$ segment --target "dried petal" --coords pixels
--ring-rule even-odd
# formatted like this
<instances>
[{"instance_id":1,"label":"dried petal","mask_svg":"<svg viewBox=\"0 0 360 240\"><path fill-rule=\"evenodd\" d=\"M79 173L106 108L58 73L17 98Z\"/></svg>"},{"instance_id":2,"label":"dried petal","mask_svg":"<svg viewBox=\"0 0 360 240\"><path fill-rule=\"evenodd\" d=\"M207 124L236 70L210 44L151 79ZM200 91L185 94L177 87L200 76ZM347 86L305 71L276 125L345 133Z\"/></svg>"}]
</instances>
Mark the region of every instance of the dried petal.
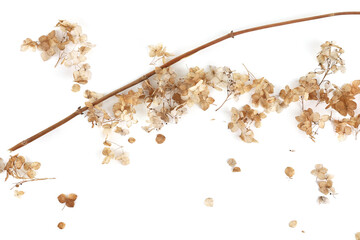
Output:
<instances>
[{"instance_id":1,"label":"dried petal","mask_svg":"<svg viewBox=\"0 0 360 240\"><path fill-rule=\"evenodd\" d=\"M65 203L66 199L67 198L65 194L60 194L58 197L58 201L61 203Z\"/></svg>"},{"instance_id":2,"label":"dried petal","mask_svg":"<svg viewBox=\"0 0 360 240\"><path fill-rule=\"evenodd\" d=\"M81 87L80 86L79 84L73 84L72 89L73 92L79 92Z\"/></svg>"},{"instance_id":3,"label":"dried petal","mask_svg":"<svg viewBox=\"0 0 360 240\"><path fill-rule=\"evenodd\" d=\"M24 191L20 191L16 190L14 192L14 196L20 198L22 197L20 196L23 196L25 192Z\"/></svg>"},{"instance_id":4,"label":"dried petal","mask_svg":"<svg viewBox=\"0 0 360 240\"><path fill-rule=\"evenodd\" d=\"M34 170L30 169L27 171L27 176L32 179L33 178L35 178L36 174L36 172Z\"/></svg>"},{"instance_id":5,"label":"dried petal","mask_svg":"<svg viewBox=\"0 0 360 240\"><path fill-rule=\"evenodd\" d=\"M233 158L229 158L227 161L227 163L230 165L228 166L235 167L237 163L235 159Z\"/></svg>"},{"instance_id":6,"label":"dried petal","mask_svg":"<svg viewBox=\"0 0 360 240\"><path fill-rule=\"evenodd\" d=\"M59 222L57 226L59 229L64 229L66 225L64 222Z\"/></svg>"},{"instance_id":7,"label":"dried petal","mask_svg":"<svg viewBox=\"0 0 360 240\"><path fill-rule=\"evenodd\" d=\"M289 227L294 228L297 226L297 221L295 220L293 220L289 222Z\"/></svg>"},{"instance_id":8,"label":"dried petal","mask_svg":"<svg viewBox=\"0 0 360 240\"><path fill-rule=\"evenodd\" d=\"M285 170L285 174L290 178L292 178L294 176L295 172L295 170L291 167L287 167Z\"/></svg>"},{"instance_id":9,"label":"dried petal","mask_svg":"<svg viewBox=\"0 0 360 240\"><path fill-rule=\"evenodd\" d=\"M156 139L155 139L158 144L161 144L165 141L166 137L165 136L161 134L157 134Z\"/></svg>"},{"instance_id":10,"label":"dried petal","mask_svg":"<svg viewBox=\"0 0 360 240\"><path fill-rule=\"evenodd\" d=\"M66 202L66 206L72 208L74 207L75 203L74 201L67 199Z\"/></svg>"},{"instance_id":11,"label":"dried petal","mask_svg":"<svg viewBox=\"0 0 360 240\"><path fill-rule=\"evenodd\" d=\"M206 198L204 202L205 206L209 207L213 207L214 203L213 199L211 198Z\"/></svg>"},{"instance_id":12,"label":"dried petal","mask_svg":"<svg viewBox=\"0 0 360 240\"><path fill-rule=\"evenodd\" d=\"M68 199L72 201L75 201L76 200L78 196L76 194L72 193L68 195Z\"/></svg>"}]
</instances>

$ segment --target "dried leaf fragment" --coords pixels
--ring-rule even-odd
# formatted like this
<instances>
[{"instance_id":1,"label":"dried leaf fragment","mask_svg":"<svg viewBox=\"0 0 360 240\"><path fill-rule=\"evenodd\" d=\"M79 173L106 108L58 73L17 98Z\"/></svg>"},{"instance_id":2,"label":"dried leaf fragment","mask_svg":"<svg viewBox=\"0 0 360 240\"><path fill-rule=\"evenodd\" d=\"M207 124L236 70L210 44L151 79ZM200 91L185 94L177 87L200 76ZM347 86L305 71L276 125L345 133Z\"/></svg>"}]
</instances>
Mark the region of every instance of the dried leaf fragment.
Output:
<instances>
[{"instance_id":1,"label":"dried leaf fragment","mask_svg":"<svg viewBox=\"0 0 360 240\"><path fill-rule=\"evenodd\" d=\"M155 139L158 144L162 144L166 139L166 137L165 136L161 134L157 134L156 139Z\"/></svg>"},{"instance_id":2,"label":"dried leaf fragment","mask_svg":"<svg viewBox=\"0 0 360 240\"><path fill-rule=\"evenodd\" d=\"M289 222L289 227L294 228L297 226L297 221L295 220L293 220Z\"/></svg>"},{"instance_id":3,"label":"dried leaf fragment","mask_svg":"<svg viewBox=\"0 0 360 240\"><path fill-rule=\"evenodd\" d=\"M214 200L211 198L206 198L204 202L205 206L209 207L213 207L214 203Z\"/></svg>"}]
</instances>

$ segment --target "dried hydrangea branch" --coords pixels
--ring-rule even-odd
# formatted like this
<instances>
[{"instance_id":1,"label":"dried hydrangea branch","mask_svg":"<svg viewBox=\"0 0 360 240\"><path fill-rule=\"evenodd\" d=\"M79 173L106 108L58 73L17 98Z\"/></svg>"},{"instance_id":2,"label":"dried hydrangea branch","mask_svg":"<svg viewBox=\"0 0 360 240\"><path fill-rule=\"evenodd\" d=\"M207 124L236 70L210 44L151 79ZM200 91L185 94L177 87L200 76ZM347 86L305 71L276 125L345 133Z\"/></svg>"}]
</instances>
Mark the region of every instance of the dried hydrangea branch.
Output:
<instances>
[{"instance_id":1,"label":"dried hydrangea branch","mask_svg":"<svg viewBox=\"0 0 360 240\"><path fill-rule=\"evenodd\" d=\"M183 54L176 57L160 66L161 69L166 68L195 53L206 48L225 40L246 33L260 30L275 27L296 23L314 20L324 18L336 16L347 15L360 15L360 11L350 11L346 12L340 12L332 13L297 19L275 23L246 29L234 32L233 31L221 37L200 46ZM48 133L79 115L86 111L90 107L86 106L76 110L76 111L65 118L49 127L34 135L22 141L9 149L9 151L14 151L28 144L44 135ZM156 72L155 69L132 82L128 84L105 95L92 103L93 107L94 106L121 92L138 84L153 76Z\"/></svg>"}]
</instances>

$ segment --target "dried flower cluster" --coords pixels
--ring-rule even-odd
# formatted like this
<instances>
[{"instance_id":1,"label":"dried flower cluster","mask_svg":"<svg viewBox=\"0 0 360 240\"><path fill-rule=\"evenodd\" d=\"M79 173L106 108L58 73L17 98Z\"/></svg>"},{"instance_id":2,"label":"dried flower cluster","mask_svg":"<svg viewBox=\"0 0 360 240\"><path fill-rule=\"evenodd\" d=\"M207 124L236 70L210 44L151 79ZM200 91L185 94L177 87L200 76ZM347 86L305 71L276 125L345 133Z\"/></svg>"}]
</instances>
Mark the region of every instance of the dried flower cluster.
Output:
<instances>
[{"instance_id":1,"label":"dried flower cluster","mask_svg":"<svg viewBox=\"0 0 360 240\"><path fill-rule=\"evenodd\" d=\"M25 51L29 49L33 51L37 50L41 51L41 56L44 61L49 60L53 55L58 55L58 60L55 66L62 64L73 69L73 79L75 83L72 88L72 91L76 92L80 90L80 84L86 84L91 76L90 65L84 62L87 60L86 55L94 46L94 45L87 41L87 35L82 33L82 28L77 24L65 20L61 20L56 24L57 30L52 30L49 34L40 36L37 41L34 41L29 38L26 38L21 46L21 51Z\"/></svg>"},{"instance_id":2,"label":"dried flower cluster","mask_svg":"<svg viewBox=\"0 0 360 240\"><path fill-rule=\"evenodd\" d=\"M322 72L326 72L326 71L330 72L335 73L339 70L342 72L345 72L345 64L343 60L341 58L341 54L343 54L344 50L333 42L326 41L325 43L321 45L321 50L317 57L317 59L322 70Z\"/></svg>"},{"instance_id":3,"label":"dried flower cluster","mask_svg":"<svg viewBox=\"0 0 360 240\"><path fill-rule=\"evenodd\" d=\"M248 143L256 142L258 141L254 138L254 134L253 132L250 128L253 124L258 129L261 125L261 120L265 118L266 118L266 114L262 112L263 113L258 113L257 110L252 109L249 105L245 105L242 109L243 110L237 110L236 108L232 108L231 111L232 115L231 117L231 121L228 125L228 128L233 132L237 132L239 129L241 132L240 138L245 142Z\"/></svg>"},{"instance_id":4,"label":"dried flower cluster","mask_svg":"<svg viewBox=\"0 0 360 240\"><path fill-rule=\"evenodd\" d=\"M127 165L130 163L130 159L129 158L128 153L124 152L122 146L118 146L118 145L114 148L112 148L112 143L107 140L105 140L103 144L105 145L105 146L102 151L102 153L105 157L102 163L103 164L107 164L113 159L117 160L123 165Z\"/></svg>"},{"instance_id":5,"label":"dried flower cluster","mask_svg":"<svg viewBox=\"0 0 360 240\"><path fill-rule=\"evenodd\" d=\"M318 128L324 128L325 126L325 122L329 120L331 116L327 115L325 115L319 116L321 115L317 112L313 112L313 111L312 107L308 109L303 111L300 116L296 116L296 120L299 122L298 127L299 129L303 131L314 141L315 137L314 135L316 135L318 129L314 130L314 129L317 125Z\"/></svg>"},{"instance_id":6,"label":"dried flower cluster","mask_svg":"<svg viewBox=\"0 0 360 240\"><path fill-rule=\"evenodd\" d=\"M333 179L333 175L328 174L328 169L322 166L324 165L321 164L315 164L315 169L311 171L312 175L316 176L316 181L318 185L319 189L320 192L326 196L321 196L318 198L318 202L321 203L327 203L328 201L326 195L331 194L329 195L334 195L336 194L332 179Z\"/></svg>"},{"instance_id":7,"label":"dried flower cluster","mask_svg":"<svg viewBox=\"0 0 360 240\"><path fill-rule=\"evenodd\" d=\"M61 193L58 197L58 201L68 207L73 208L75 204L75 202L78 196L76 194L72 193L68 195L62 194Z\"/></svg>"},{"instance_id":8,"label":"dried flower cluster","mask_svg":"<svg viewBox=\"0 0 360 240\"><path fill-rule=\"evenodd\" d=\"M153 64L158 60L155 58L161 59L164 64L165 62L167 57L172 56L170 53L166 52L166 47L162 47L164 46L162 44L159 44L155 45L149 45L149 56L153 58L154 58L153 63Z\"/></svg>"},{"instance_id":9,"label":"dried flower cluster","mask_svg":"<svg viewBox=\"0 0 360 240\"><path fill-rule=\"evenodd\" d=\"M325 122L332 122L340 139L344 139L347 135L359 133L360 115L355 115L356 106L355 96L360 93L360 80L355 81L340 88L330 83L326 77L339 71L345 71L344 62L341 57L343 49L331 42L327 42L321 46L321 50L317 58L321 70L311 72L300 78L297 85L293 88L286 86L278 94L274 93L274 85L264 78L257 78L247 70L247 74L239 74L227 67L218 67L210 66L208 72L198 67L190 68L184 77L179 77L170 67L162 68L154 64L156 74L142 83L141 87L116 95L117 100L109 112L100 104L95 105L91 104L104 95L86 89L84 96L89 100L84 104L89 108L86 113L89 122L104 129L108 137L113 133L117 133L121 135L127 135L130 127L138 122L136 118L136 106L146 106L148 126L142 126L145 131L149 132L162 129L162 127L171 122L177 123L181 116L187 112L192 106L197 105L205 111L216 101L210 95L212 89L220 90L227 89L227 96L224 103L232 97L237 100L239 96L245 93L251 93L251 106L247 104L238 109L234 107L231 111L231 120L228 124L228 128L233 132L240 132L240 139L247 143L257 142L252 127L259 128L263 119L271 112L280 112L294 102L300 102L302 109L300 115L296 117L298 128L304 132L314 141L319 129L325 128ZM155 46L149 46L149 55L154 58L161 58L164 63L171 54L167 53L165 48L160 44ZM104 163L108 163L112 159L116 159L115 152L105 149L103 153L105 157ZM338 119L332 110L344 116L350 115L349 118ZM316 107L304 107L308 101L316 102ZM158 143L162 142L162 135L158 135L156 139ZM127 159L126 153L118 159ZM320 110L329 112L325 114L319 114ZM134 143L134 138L129 138L130 143ZM129 161L125 160L121 161L125 163Z\"/></svg>"},{"instance_id":10,"label":"dried flower cluster","mask_svg":"<svg viewBox=\"0 0 360 240\"><path fill-rule=\"evenodd\" d=\"M34 179L36 175L36 171L42 166L39 162L27 162L25 158L26 157L24 157L17 154L13 156L10 156L10 158L4 167L1 167L1 165L4 165L3 161L1 158L0 161L0 172L5 171L6 171L7 175L5 179L5 181L7 180L9 176L11 176L17 179Z\"/></svg>"},{"instance_id":11,"label":"dried flower cluster","mask_svg":"<svg viewBox=\"0 0 360 240\"><path fill-rule=\"evenodd\" d=\"M295 118L299 123L298 128L303 131L314 141L319 129L324 128L327 121L330 121L334 126L335 131L338 135L339 140L344 140L346 136L354 133L355 137L359 131L360 116L355 114L357 107L355 100L356 95L360 93L359 85L360 81L356 80L348 84L344 84L341 88L337 86L325 78L330 74L333 74L339 71L345 72L345 64L340 55L345 52L342 48L332 42L327 42L321 45L321 50L317 57L318 62L320 67L320 71L311 72L299 79L299 85L292 89L288 86L281 90L279 95L283 102L279 105L286 107L293 102L301 101L302 109L302 113ZM305 105L306 101L314 101L316 105L322 106L321 112L328 109L329 114L320 115L320 113L312 108L305 109ZM334 112L330 110L333 110L344 117L348 116L350 117L336 120Z\"/></svg>"}]
</instances>

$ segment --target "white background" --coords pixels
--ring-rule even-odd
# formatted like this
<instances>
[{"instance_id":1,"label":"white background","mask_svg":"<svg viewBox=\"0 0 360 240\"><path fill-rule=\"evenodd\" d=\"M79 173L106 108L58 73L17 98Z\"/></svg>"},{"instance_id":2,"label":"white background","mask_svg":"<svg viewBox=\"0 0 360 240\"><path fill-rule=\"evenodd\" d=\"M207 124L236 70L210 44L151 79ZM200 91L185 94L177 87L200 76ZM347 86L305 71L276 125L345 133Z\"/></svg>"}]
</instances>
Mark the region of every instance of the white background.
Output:
<instances>
[{"instance_id":1,"label":"white background","mask_svg":"<svg viewBox=\"0 0 360 240\"><path fill-rule=\"evenodd\" d=\"M164 127L161 131L167 138L164 144L158 146L155 141L156 132L149 134L140 129L141 123L133 128L130 135L138 140L130 146L125 136L117 141L130 153L131 163L126 167L116 162L101 166L103 134L99 128L92 129L84 117L78 117L67 124L16 152L42 164L38 177L54 177L58 179L25 184L21 189L26 192L22 199L14 198L11 181L0 183L0 239L7 239L158 239L255 239L354 239L354 233L360 230L360 208L358 143L352 135L344 142L339 142L329 123L320 133L315 144L297 128L294 116L300 112L300 105L295 103L281 114L272 113L255 132L259 144L245 144L226 128L231 107L245 105L250 97L244 96L237 102L228 102L221 111L215 113L216 105L204 112L195 107L178 124ZM34 39L51 31L59 19L66 19L80 24L91 42L97 45L87 58L92 68L93 78L85 88L105 93L121 86L152 70L147 45L163 43L171 53L177 55L229 32L269 23L332 12L360 10L358 1L113 1L1 1L0 6L1 37L0 42L0 101L2 110L0 123L0 157L9 158L8 148L68 115L84 102L81 93L71 93L72 79L71 71L62 67L54 69L55 59L43 63L38 53L20 52L22 40L29 37ZM276 86L277 91L287 84L294 84L298 78L317 67L316 57L320 44L328 40L335 41L345 49L346 74L337 74L328 78L339 85L360 78L359 16L342 16L255 32L224 41L176 64L174 68L182 75L189 67L226 66L244 73L243 63L258 77L265 77ZM319 195L314 177L310 173L316 163L323 163L335 177L334 184L338 194L328 205L318 205L315 200ZM63 209L56 198L61 193L78 193L75 209ZM243 172L234 174L225 161L231 157L235 158ZM283 173L286 166L291 166L297 171L292 181ZM206 197L214 198L214 208L205 207L203 202ZM287 224L295 218L299 226L292 230ZM64 221L67 225L63 231L56 228L58 221ZM220 104L226 95L217 94L216 103Z\"/></svg>"}]
</instances>

